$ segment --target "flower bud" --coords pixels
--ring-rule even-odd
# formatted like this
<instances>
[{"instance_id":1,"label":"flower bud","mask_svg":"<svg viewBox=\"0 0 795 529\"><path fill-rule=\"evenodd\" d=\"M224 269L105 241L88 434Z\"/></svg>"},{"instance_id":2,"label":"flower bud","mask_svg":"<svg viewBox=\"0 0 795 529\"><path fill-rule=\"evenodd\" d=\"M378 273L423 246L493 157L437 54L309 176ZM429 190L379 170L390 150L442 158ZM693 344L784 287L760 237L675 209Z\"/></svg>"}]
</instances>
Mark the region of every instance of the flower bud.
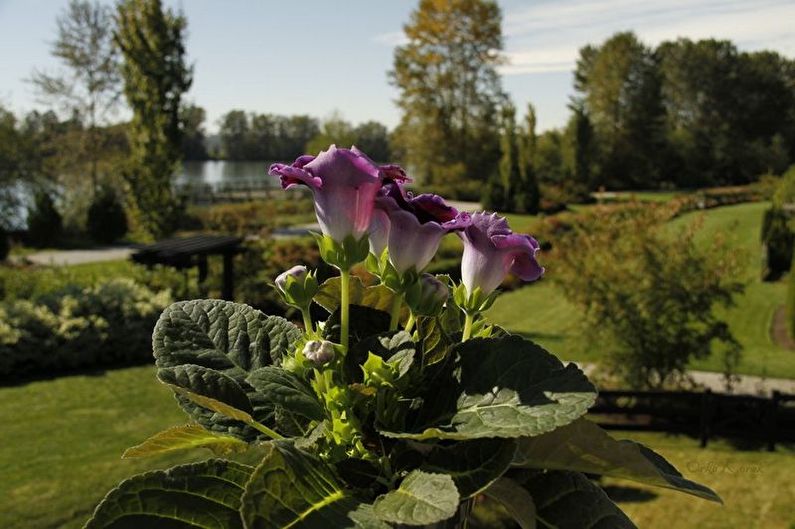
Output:
<instances>
[{"instance_id":1,"label":"flower bud","mask_svg":"<svg viewBox=\"0 0 795 529\"><path fill-rule=\"evenodd\" d=\"M308 307L318 290L318 283L316 277L304 266L300 265L296 265L278 276L275 281L275 285L285 302L290 305L300 308Z\"/></svg>"},{"instance_id":2,"label":"flower bud","mask_svg":"<svg viewBox=\"0 0 795 529\"><path fill-rule=\"evenodd\" d=\"M335 355L334 347L333 343L325 340L311 340L306 343L303 350L303 354L305 358L317 366L320 366L333 360Z\"/></svg>"},{"instance_id":3,"label":"flower bud","mask_svg":"<svg viewBox=\"0 0 795 529\"><path fill-rule=\"evenodd\" d=\"M405 300L415 315L432 316L438 314L449 297L449 293L447 285L432 275L427 273L422 275L420 279L406 291Z\"/></svg>"}]
</instances>

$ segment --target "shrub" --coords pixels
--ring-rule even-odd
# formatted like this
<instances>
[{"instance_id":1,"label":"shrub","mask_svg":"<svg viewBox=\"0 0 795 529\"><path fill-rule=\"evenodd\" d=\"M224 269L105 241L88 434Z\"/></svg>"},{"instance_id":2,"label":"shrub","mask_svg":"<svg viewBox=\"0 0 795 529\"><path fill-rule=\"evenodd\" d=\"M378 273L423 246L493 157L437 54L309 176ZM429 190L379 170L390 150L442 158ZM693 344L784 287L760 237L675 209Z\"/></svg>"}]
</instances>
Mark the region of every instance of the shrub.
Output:
<instances>
[{"instance_id":1,"label":"shrub","mask_svg":"<svg viewBox=\"0 0 795 529\"><path fill-rule=\"evenodd\" d=\"M788 331L791 338L795 339L795 273L790 272L788 280L787 301L786 307L787 313L787 321Z\"/></svg>"},{"instance_id":2,"label":"shrub","mask_svg":"<svg viewBox=\"0 0 795 529\"><path fill-rule=\"evenodd\" d=\"M108 244L118 240L126 234L128 229L126 213L114 190L105 187L95 197L88 210L87 227L90 237L97 242Z\"/></svg>"},{"instance_id":3,"label":"shrub","mask_svg":"<svg viewBox=\"0 0 795 529\"><path fill-rule=\"evenodd\" d=\"M160 312L172 302L170 291L156 293L129 279L113 279L87 288L70 287L59 293L53 292L37 301L25 300L12 300L0 302L0 378L40 373L52 374L67 370L143 361L151 358L151 330Z\"/></svg>"},{"instance_id":4,"label":"shrub","mask_svg":"<svg viewBox=\"0 0 795 529\"><path fill-rule=\"evenodd\" d=\"M53 199L48 193L42 191L35 194L33 207L29 209L27 221L28 227L28 240L31 245L41 247L52 245L58 242L62 235L63 230L62 217L55 207Z\"/></svg>"},{"instance_id":5,"label":"shrub","mask_svg":"<svg viewBox=\"0 0 795 529\"><path fill-rule=\"evenodd\" d=\"M709 246L698 245L693 241L699 225L693 223L673 236L662 228L669 214L666 208L631 205L624 208L605 211L602 207L578 218L571 231L556 242L555 249L557 254L555 278L566 296L585 310L584 328L592 343L612 343L608 360L630 386L644 388L658 388L680 381L690 360L708 357L714 351L723 350L726 375L731 374L739 359L740 347L725 323L714 314L714 307L731 305L735 294L743 291L743 285L735 279L739 276L738 256L719 238Z\"/></svg>"},{"instance_id":6,"label":"shrub","mask_svg":"<svg viewBox=\"0 0 795 529\"><path fill-rule=\"evenodd\" d=\"M5 261L10 251L10 243L8 235L6 231L0 226L0 262Z\"/></svg>"},{"instance_id":7,"label":"shrub","mask_svg":"<svg viewBox=\"0 0 795 529\"><path fill-rule=\"evenodd\" d=\"M253 235L267 236L273 228L300 223L314 222L313 203L309 198L296 198L294 199L269 199L257 201L221 204L192 209L191 216L197 220L200 229L222 233L242 236Z\"/></svg>"},{"instance_id":8,"label":"shrub","mask_svg":"<svg viewBox=\"0 0 795 529\"><path fill-rule=\"evenodd\" d=\"M793 251L793 243L795 243L795 237L789 225L790 221L790 216L785 210L774 207L765 211L762 224L761 238L764 250L763 280L774 280L790 269Z\"/></svg>"}]
</instances>

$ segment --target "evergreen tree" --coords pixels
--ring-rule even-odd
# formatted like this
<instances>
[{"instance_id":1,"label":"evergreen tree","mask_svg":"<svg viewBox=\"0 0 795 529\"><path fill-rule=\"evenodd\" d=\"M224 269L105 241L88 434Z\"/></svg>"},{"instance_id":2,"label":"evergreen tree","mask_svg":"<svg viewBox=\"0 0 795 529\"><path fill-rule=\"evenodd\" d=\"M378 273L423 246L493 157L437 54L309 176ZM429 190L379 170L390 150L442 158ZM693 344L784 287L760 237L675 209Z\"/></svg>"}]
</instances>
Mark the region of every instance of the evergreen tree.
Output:
<instances>
[{"instance_id":1,"label":"evergreen tree","mask_svg":"<svg viewBox=\"0 0 795 529\"><path fill-rule=\"evenodd\" d=\"M169 10L164 10L160 0L122 0L117 6L117 25L115 39L123 55L122 73L124 80L124 93L133 113L129 128L130 159L124 175L132 195L135 217L143 231L157 238L169 235L175 228L181 212L180 204L173 192L171 182L181 156L183 129L181 114L182 95L190 88L192 80L192 68L186 64L184 41L187 19Z\"/></svg>"},{"instance_id":2,"label":"evergreen tree","mask_svg":"<svg viewBox=\"0 0 795 529\"><path fill-rule=\"evenodd\" d=\"M532 104L528 104L527 113L525 117L524 126L519 135L518 145L519 168L521 179L521 188L516 194L516 204L517 210L533 214L538 213L540 198L540 194L536 170L537 139L535 130L536 126L536 117L535 110Z\"/></svg>"}]
</instances>

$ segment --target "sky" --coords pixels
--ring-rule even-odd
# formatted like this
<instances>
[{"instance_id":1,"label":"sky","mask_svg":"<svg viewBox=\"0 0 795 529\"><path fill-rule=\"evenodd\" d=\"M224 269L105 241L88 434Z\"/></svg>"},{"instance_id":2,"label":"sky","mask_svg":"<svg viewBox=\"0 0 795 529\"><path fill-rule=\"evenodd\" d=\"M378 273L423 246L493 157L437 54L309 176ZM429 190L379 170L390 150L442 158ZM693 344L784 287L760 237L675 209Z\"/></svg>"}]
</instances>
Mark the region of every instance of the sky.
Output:
<instances>
[{"instance_id":1,"label":"sky","mask_svg":"<svg viewBox=\"0 0 795 529\"><path fill-rule=\"evenodd\" d=\"M207 130L216 131L219 117L230 109L283 114L309 114L323 119L336 111L354 124L373 119L394 128L400 117L394 102L398 92L388 83L387 72L391 68L394 46L403 42L402 27L417 4L416 0L165 0L165 4L182 10L188 19L188 55L195 68L193 85L186 98L208 110ZM501 0L507 64L500 68L504 87L520 110L530 101L536 107L539 130L562 126L568 117L567 102L573 93L571 73L580 47L600 43L617 31L632 30L649 46L680 37L732 39L742 50L771 49L795 58L795 0L659 0L655 2L632 0ZM41 107L27 79L34 68L54 73L60 66L49 54L57 17L67 0L0 0L0 103L18 113Z\"/></svg>"}]
</instances>

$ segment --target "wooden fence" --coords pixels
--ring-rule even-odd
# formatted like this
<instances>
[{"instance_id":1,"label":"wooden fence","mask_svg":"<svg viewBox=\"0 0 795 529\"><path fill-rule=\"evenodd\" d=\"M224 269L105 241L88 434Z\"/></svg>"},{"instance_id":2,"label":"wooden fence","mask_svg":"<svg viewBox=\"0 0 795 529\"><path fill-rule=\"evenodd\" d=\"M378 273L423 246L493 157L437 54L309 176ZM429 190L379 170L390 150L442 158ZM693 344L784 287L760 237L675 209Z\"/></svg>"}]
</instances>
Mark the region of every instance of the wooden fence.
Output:
<instances>
[{"instance_id":1,"label":"wooden fence","mask_svg":"<svg viewBox=\"0 0 795 529\"><path fill-rule=\"evenodd\" d=\"M772 452L778 442L795 442L795 395L774 392L770 398L763 397L714 393L709 390L702 392L674 391L623 391L602 391L590 413L593 419L605 428L612 429L675 432L698 436L702 447L706 447L711 438L718 436L762 443Z\"/></svg>"}]
</instances>

